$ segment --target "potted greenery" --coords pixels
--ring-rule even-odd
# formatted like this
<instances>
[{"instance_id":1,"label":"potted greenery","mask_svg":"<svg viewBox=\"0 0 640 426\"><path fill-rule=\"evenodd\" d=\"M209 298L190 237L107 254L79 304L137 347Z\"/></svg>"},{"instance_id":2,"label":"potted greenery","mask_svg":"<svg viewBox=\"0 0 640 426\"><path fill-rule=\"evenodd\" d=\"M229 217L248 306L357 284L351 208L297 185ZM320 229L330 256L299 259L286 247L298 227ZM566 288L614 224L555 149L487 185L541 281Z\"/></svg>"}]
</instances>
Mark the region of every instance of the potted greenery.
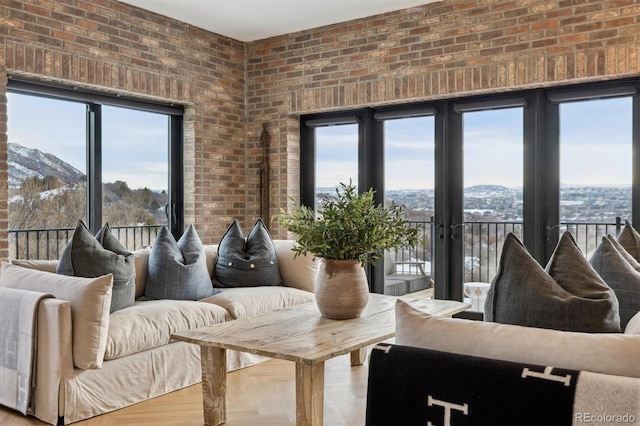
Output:
<instances>
[{"instance_id":1,"label":"potted greenery","mask_svg":"<svg viewBox=\"0 0 640 426\"><path fill-rule=\"evenodd\" d=\"M316 215L313 209L303 206L294 207L290 212L283 212L279 217L279 222L282 227L296 235L296 242L293 247L296 256L310 253L319 258L320 262L315 291L317 304L323 316L334 319L343 319L359 317L367 304L369 291L366 276L363 267L368 263L373 263L384 255L384 250L417 246L419 242L418 230L407 226L401 206L395 205L386 207L381 204L375 205L373 188L359 194L356 187L351 182L348 184L340 183L334 198L328 198Z\"/></svg>"}]
</instances>

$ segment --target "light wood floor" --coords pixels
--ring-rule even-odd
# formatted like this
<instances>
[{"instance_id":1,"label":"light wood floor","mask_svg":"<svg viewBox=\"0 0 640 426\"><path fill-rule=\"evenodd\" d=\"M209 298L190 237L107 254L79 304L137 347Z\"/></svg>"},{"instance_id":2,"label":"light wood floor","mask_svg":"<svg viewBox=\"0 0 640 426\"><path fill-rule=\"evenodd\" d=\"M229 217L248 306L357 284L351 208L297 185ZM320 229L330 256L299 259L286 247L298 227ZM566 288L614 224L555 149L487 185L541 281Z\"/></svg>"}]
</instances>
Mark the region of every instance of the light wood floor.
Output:
<instances>
[{"instance_id":1,"label":"light wood floor","mask_svg":"<svg viewBox=\"0 0 640 426\"><path fill-rule=\"evenodd\" d=\"M260 364L227 374L227 426L254 426L269 425L278 426L295 425L295 365L291 362L279 360L270 360ZM198 384L157 398L77 423L78 426L113 425L152 425L181 426L204 425L201 386ZM329 360L325 364L325 388L324 425L329 426L354 426L363 425L365 419L366 391L368 371L368 357L364 365L351 368L349 354ZM20 414L0 406L0 426L46 425L33 417L25 417Z\"/></svg>"}]
</instances>

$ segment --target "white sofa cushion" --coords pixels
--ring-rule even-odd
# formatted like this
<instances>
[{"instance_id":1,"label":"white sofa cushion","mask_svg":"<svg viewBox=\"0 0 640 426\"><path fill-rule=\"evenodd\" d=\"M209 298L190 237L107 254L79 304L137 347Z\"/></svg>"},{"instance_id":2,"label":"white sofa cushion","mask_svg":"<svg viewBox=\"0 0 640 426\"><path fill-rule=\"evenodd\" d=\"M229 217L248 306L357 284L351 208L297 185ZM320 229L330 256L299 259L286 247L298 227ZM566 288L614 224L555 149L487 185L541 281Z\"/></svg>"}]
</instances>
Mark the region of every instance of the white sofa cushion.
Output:
<instances>
[{"instance_id":1,"label":"white sofa cushion","mask_svg":"<svg viewBox=\"0 0 640 426\"><path fill-rule=\"evenodd\" d=\"M51 293L57 298L69 301L71 306L72 322L72 348L74 364L77 368L85 369L102 368L109 326L109 313L111 301L113 278L111 274L95 278L72 277L23 267L7 263L3 263L1 268L0 279L1 286Z\"/></svg>"},{"instance_id":2,"label":"white sofa cushion","mask_svg":"<svg viewBox=\"0 0 640 426\"><path fill-rule=\"evenodd\" d=\"M630 377L640 377L640 336L636 335L570 332L521 326L432 316L418 310L402 300L397 300L396 305L396 344L516 362L527 363Z\"/></svg>"},{"instance_id":3,"label":"white sofa cushion","mask_svg":"<svg viewBox=\"0 0 640 426\"><path fill-rule=\"evenodd\" d=\"M148 262L151 251L151 247L149 246L132 252L135 262L135 298L137 299L144 295L146 280L148 269ZM33 260L15 259L10 262L15 265L48 272L55 273L59 260Z\"/></svg>"},{"instance_id":4,"label":"white sofa cushion","mask_svg":"<svg viewBox=\"0 0 640 426\"><path fill-rule=\"evenodd\" d=\"M136 301L134 305L125 309L117 311L111 314L110 323L105 354L105 360L110 360L168 344L172 333L203 327L225 322L233 318L224 308L213 304L193 301L166 300Z\"/></svg>"},{"instance_id":5,"label":"white sofa cushion","mask_svg":"<svg viewBox=\"0 0 640 426\"><path fill-rule=\"evenodd\" d=\"M215 304L224 308L235 318L253 317L273 310L304 303L311 302L315 300L314 294L309 292L284 286L261 286L258 287L223 288L219 294L209 297L199 301Z\"/></svg>"},{"instance_id":6,"label":"white sofa cushion","mask_svg":"<svg viewBox=\"0 0 640 426\"><path fill-rule=\"evenodd\" d=\"M57 265L59 260L29 260L15 259L10 261L12 264L23 267L52 273L56 273Z\"/></svg>"},{"instance_id":7,"label":"white sofa cushion","mask_svg":"<svg viewBox=\"0 0 640 426\"><path fill-rule=\"evenodd\" d=\"M274 244L275 248L281 275L285 286L314 293L318 262L314 261L314 256L311 254L297 256L294 260L295 253L291 250L295 240L274 240Z\"/></svg>"},{"instance_id":8,"label":"white sofa cushion","mask_svg":"<svg viewBox=\"0 0 640 426\"><path fill-rule=\"evenodd\" d=\"M135 298L137 299L143 296L145 292L146 280L148 272L148 263L151 251L151 246L131 252L134 256L136 273L135 280Z\"/></svg>"},{"instance_id":9,"label":"white sofa cushion","mask_svg":"<svg viewBox=\"0 0 640 426\"><path fill-rule=\"evenodd\" d=\"M625 334L629 334L640 335L640 312L638 312L630 319L625 328L624 332Z\"/></svg>"}]
</instances>

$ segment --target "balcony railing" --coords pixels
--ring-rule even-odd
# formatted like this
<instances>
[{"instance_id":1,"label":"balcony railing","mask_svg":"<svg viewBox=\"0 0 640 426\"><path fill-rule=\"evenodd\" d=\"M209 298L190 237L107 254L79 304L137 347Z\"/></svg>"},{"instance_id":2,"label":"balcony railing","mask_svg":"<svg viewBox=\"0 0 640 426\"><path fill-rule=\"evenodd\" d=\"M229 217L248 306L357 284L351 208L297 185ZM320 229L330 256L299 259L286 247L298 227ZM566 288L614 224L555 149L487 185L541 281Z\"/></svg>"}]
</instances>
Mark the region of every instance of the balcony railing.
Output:
<instances>
[{"instance_id":1,"label":"balcony railing","mask_svg":"<svg viewBox=\"0 0 640 426\"><path fill-rule=\"evenodd\" d=\"M73 235L74 228L54 228L46 229L37 229L9 230L9 259L50 260L59 259ZM111 229L114 234L127 250L133 251L153 244L157 234L163 225L137 225L135 226L112 226Z\"/></svg>"},{"instance_id":2,"label":"balcony railing","mask_svg":"<svg viewBox=\"0 0 640 426\"><path fill-rule=\"evenodd\" d=\"M506 235L511 232L522 239L523 222L475 222L467 221L464 227L465 248L464 275L465 282L490 282L497 272L500 257ZM58 228L56 229L43 229L9 230L9 259L51 260L59 258L72 237L74 228ZM622 222L619 216L614 223L562 223L558 226L560 235L567 230L571 232L585 256L589 257L598 245L602 237L608 234L617 235L621 230ZM395 253L395 261L419 261L424 263L424 271L433 276L433 243L435 235L433 221L409 221L409 226L418 228L422 243L418 246ZM139 226L115 226L110 228L128 250L135 250L153 244L157 233L163 225L141 225Z\"/></svg>"},{"instance_id":3,"label":"balcony railing","mask_svg":"<svg viewBox=\"0 0 640 426\"><path fill-rule=\"evenodd\" d=\"M465 221L464 226L464 282L490 282L496 274L506 235L511 231L520 239L522 239L523 222L493 222ZM606 223L584 222L568 222L562 223L557 227L560 235L567 230L571 232L585 257L589 258L600 242L602 237L608 234L617 236L622 228L622 220L618 216L614 222ZM396 254L395 261L415 261L424 262L425 270L432 275L433 256L434 226L433 222L410 221L408 226L417 227L420 231L423 243L418 247L400 251Z\"/></svg>"}]
</instances>

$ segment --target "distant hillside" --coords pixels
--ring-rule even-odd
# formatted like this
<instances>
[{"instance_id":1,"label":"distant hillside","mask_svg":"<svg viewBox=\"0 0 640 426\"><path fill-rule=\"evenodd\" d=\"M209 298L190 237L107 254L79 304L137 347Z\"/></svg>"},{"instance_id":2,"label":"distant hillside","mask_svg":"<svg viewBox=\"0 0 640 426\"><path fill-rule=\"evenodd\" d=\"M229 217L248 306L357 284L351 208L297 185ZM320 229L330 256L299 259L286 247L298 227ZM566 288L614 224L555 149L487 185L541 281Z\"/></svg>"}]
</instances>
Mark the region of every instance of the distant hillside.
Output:
<instances>
[{"instance_id":1,"label":"distant hillside","mask_svg":"<svg viewBox=\"0 0 640 426\"><path fill-rule=\"evenodd\" d=\"M8 159L10 196L9 201L9 229L53 229L73 226L79 218L84 218L86 210L86 176L77 169L53 155L13 143L9 143ZM111 183L105 182L102 186L102 219L112 225L122 226L167 224L165 209L168 201L167 191L153 191L147 188L131 189L125 181L117 181Z\"/></svg>"},{"instance_id":2,"label":"distant hillside","mask_svg":"<svg viewBox=\"0 0 640 426\"><path fill-rule=\"evenodd\" d=\"M501 185L475 185L465 188L465 193L476 193L497 192L502 192L509 191L509 188Z\"/></svg>"},{"instance_id":3,"label":"distant hillside","mask_svg":"<svg viewBox=\"0 0 640 426\"><path fill-rule=\"evenodd\" d=\"M85 177L84 173L53 155L48 153L44 153L37 149L28 148L16 143L8 143L8 182L10 188L19 188L21 184L25 179L35 176L42 179L46 176L55 176L62 184L67 185L74 184Z\"/></svg>"}]
</instances>

